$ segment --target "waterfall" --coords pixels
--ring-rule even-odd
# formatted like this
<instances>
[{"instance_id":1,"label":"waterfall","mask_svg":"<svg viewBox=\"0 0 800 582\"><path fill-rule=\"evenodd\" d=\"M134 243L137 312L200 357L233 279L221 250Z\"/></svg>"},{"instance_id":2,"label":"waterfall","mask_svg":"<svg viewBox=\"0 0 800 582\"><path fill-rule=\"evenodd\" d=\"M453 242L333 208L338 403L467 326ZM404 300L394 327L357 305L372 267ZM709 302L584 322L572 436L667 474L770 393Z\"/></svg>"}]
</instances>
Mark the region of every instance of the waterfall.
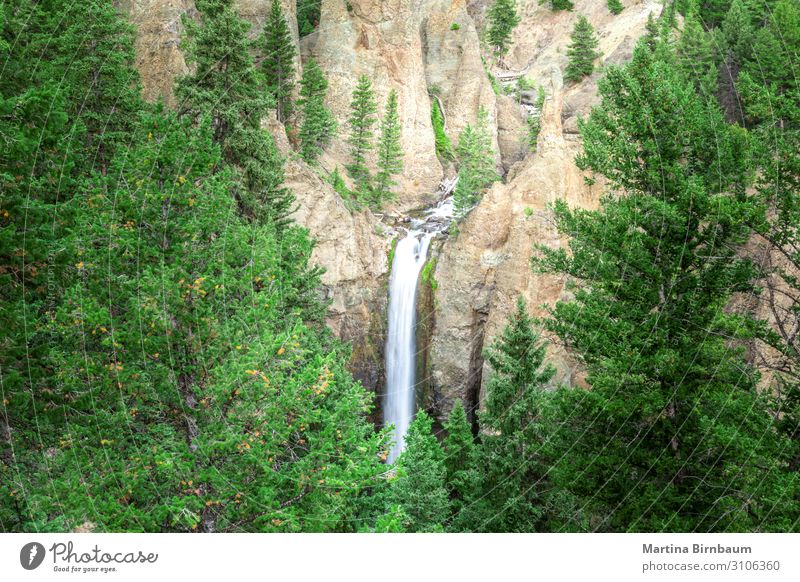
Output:
<instances>
[{"instance_id":1,"label":"waterfall","mask_svg":"<svg viewBox=\"0 0 800 582\"><path fill-rule=\"evenodd\" d=\"M396 244L391 270L389 294L388 328L385 359L386 377L386 394L384 404L384 425L394 425L394 445L388 456L387 462L392 463L404 448L404 439L414 413L416 358L416 294L418 278L426 259L429 244L433 233L412 230Z\"/></svg>"}]
</instances>

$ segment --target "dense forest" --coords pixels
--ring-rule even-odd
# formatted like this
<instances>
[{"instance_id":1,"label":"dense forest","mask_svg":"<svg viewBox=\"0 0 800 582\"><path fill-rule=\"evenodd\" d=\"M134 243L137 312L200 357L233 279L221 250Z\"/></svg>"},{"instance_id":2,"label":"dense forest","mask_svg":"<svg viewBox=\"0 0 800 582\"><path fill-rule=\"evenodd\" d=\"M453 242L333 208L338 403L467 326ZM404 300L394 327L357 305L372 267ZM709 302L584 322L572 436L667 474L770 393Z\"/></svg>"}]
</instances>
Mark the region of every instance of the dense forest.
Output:
<instances>
[{"instance_id":1,"label":"dense forest","mask_svg":"<svg viewBox=\"0 0 800 582\"><path fill-rule=\"evenodd\" d=\"M403 454L388 466L389 432L372 421L377 399L348 370L350 347L326 328L320 269L310 259L315 240L293 220L295 194L284 185L284 159L263 120L272 116L290 132L297 155L313 165L336 133L345 134L352 161L345 169L351 188L335 170L334 186L352 208L377 210L397 195L396 177L402 168L397 93L379 108L368 76L358 79L347 127L339 127L325 104L327 80L313 59L304 63L299 87L293 86L294 51L278 0L274 0L264 32L254 39L230 0L196 0L197 18L186 18L182 49L192 70L175 84L176 107L144 101L135 62L134 29L111 1L1 0L0 25L0 531L255 532L699 532L800 531L800 85L800 6L796 0L676 0L650 22L629 63L603 69L599 104L579 124L584 148L576 163L605 193L597 210L580 210L557 200L551 209L566 248L530 248L531 270L568 277L572 292L536 319L523 300L485 355L492 371L479 411L457 404L442 428L422 409L410 426ZM465 216L496 176L482 113L454 148L439 134L436 146L458 166L457 218ZM597 42L588 20L577 20L564 82L575 83L594 72ZM582 362L587 388L553 387L547 342L563 344ZM518 21L513 1L497 0L488 16L487 47L502 59ZM771 308L763 321L740 305L747 296L761 297ZM319 21L319 3L309 2L299 16L304 35ZM374 176L363 160L370 151L379 161ZM755 343L768 349L768 360L753 356ZM571 3L552 2L553 10L571 10ZM607 3L614 15L624 10L619 2Z\"/></svg>"}]
</instances>

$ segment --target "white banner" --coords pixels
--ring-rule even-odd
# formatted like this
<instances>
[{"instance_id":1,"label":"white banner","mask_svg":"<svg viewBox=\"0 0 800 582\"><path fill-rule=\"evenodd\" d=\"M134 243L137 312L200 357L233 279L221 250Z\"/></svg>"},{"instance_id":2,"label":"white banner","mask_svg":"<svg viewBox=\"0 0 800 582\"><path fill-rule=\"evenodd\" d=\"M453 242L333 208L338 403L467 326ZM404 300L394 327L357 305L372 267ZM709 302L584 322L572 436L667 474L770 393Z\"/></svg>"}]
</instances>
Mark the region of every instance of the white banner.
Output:
<instances>
[{"instance_id":1,"label":"white banner","mask_svg":"<svg viewBox=\"0 0 800 582\"><path fill-rule=\"evenodd\" d=\"M800 534L740 534L718 535L696 534L496 534L380 534L288 534L0 534L0 581L79 580L138 581L146 580L195 581L289 580L296 581L336 580L381 582L550 580L641 580L800 581Z\"/></svg>"}]
</instances>

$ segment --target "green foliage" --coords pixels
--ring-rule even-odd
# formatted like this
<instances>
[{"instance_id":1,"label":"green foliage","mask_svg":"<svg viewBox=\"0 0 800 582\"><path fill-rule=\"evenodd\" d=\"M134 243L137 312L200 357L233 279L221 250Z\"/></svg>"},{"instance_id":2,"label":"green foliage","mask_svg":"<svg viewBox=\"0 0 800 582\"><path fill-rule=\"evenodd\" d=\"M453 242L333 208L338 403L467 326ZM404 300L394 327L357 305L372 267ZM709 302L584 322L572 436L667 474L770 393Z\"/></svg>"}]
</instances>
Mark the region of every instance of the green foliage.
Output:
<instances>
[{"instance_id":1,"label":"green foliage","mask_svg":"<svg viewBox=\"0 0 800 582\"><path fill-rule=\"evenodd\" d=\"M781 259L762 262L763 276L766 283L765 300L775 320L774 331L766 329L762 339L781 355L773 365L776 376L777 405L783 414L778 426L782 433L793 440L793 450L790 468L796 473L800 465L800 351L793 335L800 313L800 252L800 154L800 86L795 74L800 64L800 9L795 2L783 0L776 3L764 27L757 31L751 61L746 62L738 80L739 94L743 104L747 122L755 138L756 184L756 200L760 203L762 211L752 225L764 249ZM800 501L800 494L795 494L794 502Z\"/></svg>"},{"instance_id":2,"label":"green foliage","mask_svg":"<svg viewBox=\"0 0 800 582\"><path fill-rule=\"evenodd\" d=\"M553 377L555 370L544 362L546 348L533 328L533 323L523 300L519 297L516 310L502 333L485 354L493 371L486 394L485 409L480 415L482 437L479 466L481 470L478 499L472 503L476 530L481 531L541 531L544 516L541 495L546 469L542 462L542 423L544 387Z\"/></svg>"},{"instance_id":3,"label":"green foliage","mask_svg":"<svg viewBox=\"0 0 800 582\"><path fill-rule=\"evenodd\" d=\"M620 0L607 0L607 6L609 10L612 14L617 15L621 13L624 9L624 5L622 4Z\"/></svg>"},{"instance_id":4,"label":"green foliage","mask_svg":"<svg viewBox=\"0 0 800 582\"><path fill-rule=\"evenodd\" d=\"M309 58L304 67L301 81L300 98L298 104L302 112L302 120L299 133L301 155L306 162L314 163L336 133L337 125L334 116L325 104L328 82L319 66L313 58Z\"/></svg>"},{"instance_id":5,"label":"green foliage","mask_svg":"<svg viewBox=\"0 0 800 582\"><path fill-rule=\"evenodd\" d=\"M511 36L514 29L520 21L516 8L516 0L496 0L487 12L488 25L486 35L488 41L496 56L503 56L508 52Z\"/></svg>"},{"instance_id":6,"label":"green foliage","mask_svg":"<svg viewBox=\"0 0 800 582\"><path fill-rule=\"evenodd\" d=\"M549 3L551 10L556 11L565 10L569 11L573 10L574 6L573 2L570 0L539 0L539 4Z\"/></svg>"},{"instance_id":7,"label":"green foliage","mask_svg":"<svg viewBox=\"0 0 800 582\"><path fill-rule=\"evenodd\" d=\"M407 531L406 526L410 518L406 515L401 506L395 505L390 507L387 513L379 516L375 524L374 533L404 533Z\"/></svg>"},{"instance_id":8,"label":"green foliage","mask_svg":"<svg viewBox=\"0 0 800 582\"><path fill-rule=\"evenodd\" d=\"M199 72L180 81L181 113L147 107L137 98L131 32L108 3L85 2L66 11L60 3L40 2L1 20L3 44L9 36L24 39L9 53L2 83L0 133L10 146L1 151L0 294L17 313L2 312L3 401L0 428L0 527L7 531L67 531L88 522L96 531L350 531L366 490L379 484L381 437L366 420L373 400L345 369L350 352L324 328L325 303L319 300L320 270L307 266L313 245L305 230L242 213L241 198L260 176L253 171L266 145L238 141L263 137L254 130L265 111L241 22L230 12L229 2L198 2L199 23L190 25L189 53ZM231 90L245 103L238 104L221 90L227 75L241 75L245 82ZM82 53L76 40L86 33L94 44ZM59 21L65 34L53 36L49 25ZM25 196L27 224L17 220ZM103 114L108 133L93 123ZM228 72L211 57L227 58ZM102 84L92 89L91 79L99 74ZM71 57L75 72L62 67ZM83 96L88 87L97 100ZM39 67L28 66L35 54Z\"/></svg>"},{"instance_id":9,"label":"green foliage","mask_svg":"<svg viewBox=\"0 0 800 582\"><path fill-rule=\"evenodd\" d=\"M527 137L528 147L532 150L536 149L538 141L538 137L541 127L541 119L542 111L546 97L544 89L541 85L537 90L537 97L535 105L535 112L528 113L527 122L527 129L528 127Z\"/></svg>"},{"instance_id":10,"label":"green foliage","mask_svg":"<svg viewBox=\"0 0 800 582\"><path fill-rule=\"evenodd\" d=\"M384 117L381 123L381 131L377 153L377 162L378 172L376 176L376 181L372 196L374 207L379 208L383 202L393 197L391 190L395 184L394 176L402 172L403 166L403 153L400 141L401 133L401 127L398 109L397 93L393 88L389 94Z\"/></svg>"},{"instance_id":11,"label":"green foliage","mask_svg":"<svg viewBox=\"0 0 800 582\"><path fill-rule=\"evenodd\" d=\"M657 45L661 36L661 32L657 22L652 13L648 13L648 18L645 27L645 34L643 38L645 44L651 51L655 51Z\"/></svg>"},{"instance_id":12,"label":"green foliage","mask_svg":"<svg viewBox=\"0 0 800 582\"><path fill-rule=\"evenodd\" d=\"M436 269L437 260L435 258L425 263L421 272L420 277L421 281L425 284L430 286L431 290L435 291L438 287L438 283L435 278L434 274Z\"/></svg>"},{"instance_id":13,"label":"green foliage","mask_svg":"<svg viewBox=\"0 0 800 582\"><path fill-rule=\"evenodd\" d=\"M394 260L398 239L394 237L391 241L389 250L387 255L388 261L388 265L391 266Z\"/></svg>"},{"instance_id":14,"label":"green foliage","mask_svg":"<svg viewBox=\"0 0 800 582\"><path fill-rule=\"evenodd\" d=\"M485 60L482 55L481 59L484 69L493 91L495 95L499 95L503 93L499 84L496 78L492 73Z\"/></svg>"},{"instance_id":15,"label":"green foliage","mask_svg":"<svg viewBox=\"0 0 800 582\"><path fill-rule=\"evenodd\" d=\"M261 64L267 93L271 96L275 105L277 118L282 123L286 123L291 117L293 112L294 70L294 60L297 55L293 40L281 8L280 0L272 0L270 11L265 23L261 38L260 47L263 54Z\"/></svg>"},{"instance_id":16,"label":"green foliage","mask_svg":"<svg viewBox=\"0 0 800 582\"><path fill-rule=\"evenodd\" d=\"M445 161L454 159L453 148L449 137L445 131L444 116L439 105L439 99L433 99L431 106L431 119L434 132L435 146L437 155L441 160Z\"/></svg>"},{"instance_id":17,"label":"green foliage","mask_svg":"<svg viewBox=\"0 0 800 582\"><path fill-rule=\"evenodd\" d=\"M436 438L432 433L432 420L424 411L420 411L410 425L406 439L406 447L396 462L396 475L392 478L389 496L392 504L400 507L406 519L403 524L404 529L413 532L424 532L441 531L444 523L450 512L450 502L445 483L446 474L444 453Z\"/></svg>"},{"instance_id":18,"label":"green foliage","mask_svg":"<svg viewBox=\"0 0 800 582\"><path fill-rule=\"evenodd\" d=\"M250 25L238 15L231 0L203 0L197 3L198 19L184 18L185 37L182 43L188 63L194 66L194 72L179 79L174 89L182 112L197 121L205 115L211 116L214 142L220 146L223 160L241 172L243 188L234 189L240 212L253 221L271 221L280 227L287 227L291 222L288 217L294 209L294 195L283 186L283 161L270 134L260 126L275 104L262 86L250 52L252 44L246 36Z\"/></svg>"},{"instance_id":19,"label":"green foliage","mask_svg":"<svg viewBox=\"0 0 800 582\"><path fill-rule=\"evenodd\" d=\"M575 278L574 301L557 303L545 324L585 362L590 391L559 390L554 404L557 418L569 418L553 436L555 464L550 474L557 487L569 491L590 514L593 529L620 531L742 531L789 528L797 509L787 502L796 490L797 476L784 473L786 442L777 433L764 398L756 390L757 375L727 338L752 338L747 321L724 310L733 293L750 291L755 270L737 252L749 235L745 226L755 209L742 192L748 169L746 139L741 130L726 124L717 106L696 94L692 85L676 72L670 54L657 58L643 45L626 68L612 68L600 85L602 102L580 126L585 145L578 166L603 175L620 195L608 194L597 211L571 210L561 201L553 206L559 231L570 236L569 251L540 248L539 267Z\"/></svg>"},{"instance_id":20,"label":"green foliage","mask_svg":"<svg viewBox=\"0 0 800 582\"><path fill-rule=\"evenodd\" d=\"M450 29L452 31L456 31L460 29L460 25L458 23L454 22L452 24L451 22Z\"/></svg>"},{"instance_id":21,"label":"green foliage","mask_svg":"<svg viewBox=\"0 0 800 582\"><path fill-rule=\"evenodd\" d=\"M690 13L685 18L683 31L678 41L676 49L677 63L678 68L687 78L691 79L697 91L708 97L712 96L717 88L717 71L715 50L711 35L705 31L700 23L694 15Z\"/></svg>"},{"instance_id":22,"label":"green foliage","mask_svg":"<svg viewBox=\"0 0 800 582\"><path fill-rule=\"evenodd\" d=\"M594 61L601 55L597 51L598 41L595 35L593 27L585 16L581 15L576 23L571 36L571 42L567 50L569 61L564 76L566 81L577 82L592 73L594 69Z\"/></svg>"},{"instance_id":23,"label":"green foliage","mask_svg":"<svg viewBox=\"0 0 800 582\"><path fill-rule=\"evenodd\" d=\"M353 92L351 106L351 112L349 120L350 134L348 141L351 147L351 162L347 167L349 174L357 184L359 192L363 194L369 194L371 177L366 164L366 154L373 149L373 132L372 128L376 120L375 115L378 107L374 97L371 81L366 75L362 75L359 79L356 87Z\"/></svg>"},{"instance_id":24,"label":"green foliage","mask_svg":"<svg viewBox=\"0 0 800 582\"><path fill-rule=\"evenodd\" d=\"M321 0L304 0L297 3L297 18L299 34L302 37L312 33L319 26L321 7Z\"/></svg>"},{"instance_id":25,"label":"green foliage","mask_svg":"<svg viewBox=\"0 0 800 582\"><path fill-rule=\"evenodd\" d=\"M447 434L443 442L445 458L446 482L450 496L452 512L456 520L451 529L463 528L469 532L470 525L465 523L459 523L463 516L461 512L466 510L469 500L473 499L478 490L480 461L477 448L467 416L461 401L456 400L444 428Z\"/></svg>"},{"instance_id":26,"label":"green foliage","mask_svg":"<svg viewBox=\"0 0 800 582\"><path fill-rule=\"evenodd\" d=\"M457 216L462 217L478 202L483 191L492 183L499 179L494 162L495 153L492 146L492 139L489 131L487 111L482 106L478 113L477 122L474 127L469 124L461 131L456 151L459 166L458 181L454 193L454 202Z\"/></svg>"},{"instance_id":27,"label":"green foliage","mask_svg":"<svg viewBox=\"0 0 800 582\"><path fill-rule=\"evenodd\" d=\"M337 166L330 175L329 180L335 191L345 200L352 197L352 193L347 187L344 180Z\"/></svg>"},{"instance_id":28,"label":"green foliage","mask_svg":"<svg viewBox=\"0 0 800 582\"><path fill-rule=\"evenodd\" d=\"M76 199L88 172L104 173L117 150L124 147L137 110L142 107L132 43L133 33L111 4L93 1L65 6L59 2L5 2L0 10L0 47L3 63L0 81L0 217L0 364L2 379L0 406L0 531L32 530L31 504L35 501L27 494L30 477L41 477L46 444L52 443L60 431L60 416L49 405L55 367L52 338L43 330L64 296L64 282L71 270L72 257L63 240L72 230L74 217L83 210ZM51 500L48 479L41 479L41 497ZM40 529L45 528L47 514L38 514Z\"/></svg>"},{"instance_id":29,"label":"green foliage","mask_svg":"<svg viewBox=\"0 0 800 582\"><path fill-rule=\"evenodd\" d=\"M721 25L721 33L720 38L730 59L739 64L743 63L750 57L753 40L753 30L751 24L751 16L743 0L732 0L730 7Z\"/></svg>"}]
</instances>

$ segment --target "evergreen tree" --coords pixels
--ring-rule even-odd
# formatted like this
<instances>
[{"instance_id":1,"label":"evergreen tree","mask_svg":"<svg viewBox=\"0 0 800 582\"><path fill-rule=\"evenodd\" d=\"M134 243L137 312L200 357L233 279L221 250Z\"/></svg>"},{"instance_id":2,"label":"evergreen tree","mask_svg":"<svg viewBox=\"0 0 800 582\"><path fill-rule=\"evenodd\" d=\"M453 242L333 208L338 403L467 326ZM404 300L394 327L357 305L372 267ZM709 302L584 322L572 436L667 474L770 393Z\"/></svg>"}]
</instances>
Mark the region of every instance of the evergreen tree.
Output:
<instances>
[{"instance_id":1,"label":"evergreen tree","mask_svg":"<svg viewBox=\"0 0 800 582\"><path fill-rule=\"evenodd\" d=\"M800 352L796 340L800 317L800 252L800 154L800 88L795 72L800 64L800 7L789 0L782 0L775 5L765 26L757 32L751 62L747 62L739 78L738 88L756 145L757 178L755 199L759 202L761 211L753 225L759 246L766 258L762 263L762 278L765 288L763 300L771 315L772 327L764 330L762 339L773 348L778 357L764 359L776 378L777 404L782 413L778 425L781 432L793 440L794 448L790 468L796 475L800 467ZM800 492L793 501L800 502Z\"/></svg>"},{"instance_id":2,"label":"evergreen tree","mask_svg":"<svg viewBox=\"0 0 800 582\"><path fill-rule=\"evenodd\" d=\"M469 500L475 498L477 491L479 471L479 461L472 431L462 403L459 399L454 404L453 408L444 427L447 433L443 443L445 454L445 480L450 496L456 529L463 526L467 531L471 524L464 523L462 518L459 514Z\"/></svg>"},{"instance_id":3,"label":"evergreen tree","mask_svg":"<svg viewBox=\"0 0 800 582\"><path fill-rule=\"evenodd\" d=\"M27 474L47 463L41 443L53 441L63 425L50 400L54 373L53 341L45 326L62 301L72 266L64 238L74 227L75 216L84 211L74 197L87 186L85 175L94 169L102 175L118 148L124 148L137 109L142 106L132 44L133 30L110 3L95 1L70 4L45 0L38 2L5 2L0 10L0 51L3 63L0 79L0 214L0 364L3 396L0 400L0 529L5 531L30 529L30 502ZM40 490L45 497L53 492L45 479Z\"/></svg>"},{"instance_id":4,"label":"evergreen tree","mask_svg":"<svg viewBox=\"0 0 800 582\"><path fill-rule=\"evenodd\" d=\"M301 155L309 163L314 163L336 132L336 121L332 114L325 104L325 100L328 84L323 72L314 59L310 58L304 67L301 82L299 105L302 111L302 121L299 134Z\"/></svg>"},{"instance_id":5,"label":"evergreen tree","mask_svg":"<svg viewBox=\"0 0 800 582\"><path fill-rule=\"evenodd\" d=\"M567 53L569 60L564 77L568 81L577 82L592 73L594 69L594 61L601 55L596 51L598 42L595 36L593 27L585 16L581 15L578 20L573 30L571 38L571 43L568 48Z\"/></svg>"},{"instance_id":6,"label":"evergreen tree","mask_svg":"<svg viewBox=\"0 0 800 582\"><path fill-rule=\"evenodd\" d=\"M607 6L609 10L612 14L617 15L621 13L624 9L624 7L620 0L607 0Z\"/></svg>"},{"instance_id":7,"label":"evergreen tree","mask_svg":"<svg viewBox=\"0 0 800 582\"><path fill-rule=\"evenodd\" d=\"M296 50L285 18L281 9L280 0L272 0L270 12L265 23L262 35L261 46L263 56L261 64L266 84L266 90L271 96L275 104L277 117L281 123L285 123L290 119L293 112L294 70L294 60L296 56Z\"/></svg>"},{"instance_id":8,"label":"evergreen tree","mask_svg":"<svg viewBox=\"0 0 800 582\"><path fill-rule=\"evenodd\" d=\"M539 0L540 5L545 3L543 2L549 1L550 6L553 11L567 10L570 11L574 8L574 3L570 0Z\"/></svg>"},{"instance_id":9,"label":"evergreen tree","mask_svg":"<svg viewBox=\"0 0 800 582\"><path fill-rule=\"evenodd\" d=\"M66 245L74 260L72 284L66 289L65 300L46 323L54 368L43 416L59 420L57 433L43 435L52 451L48 463L27 474L25 486L42 493L29 499L25 528L69 530L89 519L100 531L281 531L346 529L361 490L381 468L377 460L378 441L366 418L370 399L344 368L348 354L343 346L312 326L322 315L297 309L292 300L297 268L284 265L283 246L290 245L298 262L306 262L312 246L302 230L292 228L278 240L272 223L256 227L239 217L229 192L234 174L224 169L207 122L195 128L164 112L145 118L131 139L132 147L113 160L107 178L98 177L75 201L84 208Z\"/></svg>"},{"instance_id":10,"label":"evergreen tree","mask_svg":"<svg viewBox=\"0 0 800 582\"><path fill-rule=\"evenodd\" d=\"M0 21L0 47L11 47L8 37L22 39L8 55L0 88L0 135L10 138L0 153L0 225L0 293L18 313L2 312L3 400L0 409L0 527L4 530L66 531L90 521L98 531L348 531L364 488L378 484L380 438L366 420L372 400L346 370L347 350L323 328L325 305L318 300L319 270L307 268L313 245L302 228L280 229L275 222L243 219L230 192L242 189L243 171L226 163L219 151L239 130L219 133L220 112L211 107L183 116L151 109L129 95L137 80L133 68L104 71L102 61L132 54L132 36L120 34L114 43L99 31L128 31L121 16L87 2L66 13L58 3L39 2ZM94 26L99 52L72 53L77 69L68 73L52 64L66 62L83 28ZM133 112L105 135L93 116L117 101L121 111ZM91 75L105 77L97 102L83 104ZM60 22L63 39L45 37L52 22ZM248 149L229 142L229 152L247 153ZM236 158L245 168L252 160ZM35 55L40 66L29 67Z\"/></svg>"},{"instance_id":11,"label":"evergreen tree","mask_svg":"<svg viewBox=\"0 0 800 582\"><path fill-rule=\"evenodd\" d=\"M737 68L749 58L753 40L753 34L751 22L751 17L743 0L732 0L730 7L721 25L721 38L729 58L728 66Z\"/></svg>"},{"instance_id":12,"label":"evergreen tree","mask_svg":"<svg viewBox=\"0 0 800 582\"><path fill-rule=\"evenodd\" d=\"M366 165L366 155L373 147L373 139L372 128L376 120L375 115L377 108L370 79L365 74L358 78L358 84L353 92L349 122L351 131L348 142L351 146L351 163L347 168L362 194L367 193L369 189L370 175L369 170Z\"/></svg>"},{"instance_id":13,"label":"evergreen tree","mask_svg":"<svg viewBox=\"0 0 800 582\"><path fill-rule=\"evenodd\" d=\"M377 155L378 172L376 178L374 202L378 208L384 200L392 197L391 189L395 184L393 177L401 172L403 168L403 153L400 141L401 133L401 128L398 110L398 102L396 90L392 89L389 94L384 117L381 123L381 132Z\"/></svg>"},{"instance_id":14,"label":"evergreen tree","mask_svg":"<svg viewBox=\"0 0 800 582\"><path fill-rule=\"evenodd\" d=\"M445 484L446 469L444 463L444 453L436 438L432 433L432 420L424 411L420 411L410 425L406 439L406 448L400 456L396 464L397 475L392 479L390 497L394 505L399 506L407 519L405 527L408 531L415 532L441 531L450 511L448 494Z\"/></svg>"},{"instance_id":15,"label":"evergreen tree","mask_svg":"<svg viewBox=\"0 0 800 582\"><path fill-rule=\"evenodd\" d=\"M553 378L556 369L545 363L546 348L533 328L534 323L523 300L519 297L516 310L500 336L487 351L486 357L493 370L486 393L485 409L479 416L482 439L479 452L480 484L477 490L479 494L470 503L471 513L469 517L478 531L516 532L547 531L550 513L557 510L550 506L556 495L544 495L549 488L546 477L547 469L544 451L545 434L549 424L544 421L547 396L545 387Z\"/></svg>"},{"instance_id":16,"label":"evergreen tree","mask_svg":"<svg viewBox=\"0 0 800 582\"><path fill-rule=\"evenodd\" d=\"M482 193L488 186L499 178L495 168L494 161L495 156L492 146L492 141L488 126L488 114L482 106L478 113L477 122L474 127L469 124L461 131L457 148L457 156L459 165L458 180L454 193L454 202L457 216L464 216L469 209L477 203Z\"/></svg>"},{"instance_id":17,"label":"evergreen tree","mask_svg":"<svg viewBox=\"0 0 800 582\"><path fill-rule=\"evenodd\" d=\"M731 0L695 0L697 3L697 13L703 24L708 29L715 28L720 25L728 11L730 6ZM759 0L763 2L765 0Z\"/></svg>"},{"instance_id":18,"label":"evergreen tree","mask_svg":"<svg viewBox=\"0 0 800 582\"><path fill-rule=\"evenodd\" d=\"M249 24L237 15L232 0L201 0L195 3L200 16L197 21L185 17L185 38L183 42L187 62L196 68L193 73L178 79L175 90L181 113L197 120L206 114L211 116L214 141L220 146L223 159L242 173L241 187L234 187L233 192L242 214L253 220L274 222L281 230L290 224L288 217L294 209L294 195L283 186L283 161L271 136L261 125L275 104L260 84L259 76L250 52L252 43L247 38Z\"/></svg>"},{"instance_id":19,"label":"evergreen tree","mask_svg":"<svg viewBox=\"0 0 800 582\"><path fill-rule=\"evenodd\" d=\"M311 34L319 24L321 8L321 0L305 0L297 4L297 18L299 33L301 37Z\"/></svg>"},{"instance_id":20,"label":"evergreen tree","mask_svg":"<svg viewBox=\"0 0 800 582\"><path fill-rule=\"evenodd\" d=\"M645 27L644 43L651 51L655 51L661 36L661 32L652 12L648 14L648 18Z\"/></svg>"},{"instance_id":21,"label":"evergreen tree","mask_svg":"<svg viewBox=\"0 0 800 582\"><path fill-rule=\"evenodd\" d=\"M514 29L520 21L516 8L516 0L495 0L487 13L488 22L487 35L487 40L497 56L499 57L507 54L509 47L511 36Z\"/></svg>"},{"instance_id":22,"label":"evergreen tree","mask_svg":"<svg viewBox=\"0 0 800 582\"><path fill-rule=\"evenodd\" d=\"M619 531L744 531L788 527L795 509L784 504L797 484L783 474L786 444L776 432L764 399L756 390L757 375L727 338L747 339L748 323L725 310L732 293L750 290L754 269L737 252L748 236L745 225L754 208L741 193L748 169L743 132L726 124L717 105L698 97L692 86L676 73L670 58L657 58L645 47L638 47L629 66L611 69L600 85L602 102L580 126L585 146L578 165L607 177L616 194L604 197L600 211L571 210L561 201L554 208L559 231L571 237L569 251L541 249L540 267L576 278L574 301L557 303L545 325L581 357L587 368L588 391L561 390L557 394L555 417L569 418L553 437L555 465L550 473L557 486L574 494L591 517L592 528Z\"/></svg>"},{"instance_id":23,"label":"evergreen tree","mask_svg":"<svg viewBox=\"0 0 800 582\"><path fill-rule=\"evenodd\" d=\"M685 17L683 30L678 41L676 49L678 68L687 78L691 79L697 90L705 96L713 96L717 87L717 70L712 40L710 36L691 12Z\"/></svg>"}]
</instances>

